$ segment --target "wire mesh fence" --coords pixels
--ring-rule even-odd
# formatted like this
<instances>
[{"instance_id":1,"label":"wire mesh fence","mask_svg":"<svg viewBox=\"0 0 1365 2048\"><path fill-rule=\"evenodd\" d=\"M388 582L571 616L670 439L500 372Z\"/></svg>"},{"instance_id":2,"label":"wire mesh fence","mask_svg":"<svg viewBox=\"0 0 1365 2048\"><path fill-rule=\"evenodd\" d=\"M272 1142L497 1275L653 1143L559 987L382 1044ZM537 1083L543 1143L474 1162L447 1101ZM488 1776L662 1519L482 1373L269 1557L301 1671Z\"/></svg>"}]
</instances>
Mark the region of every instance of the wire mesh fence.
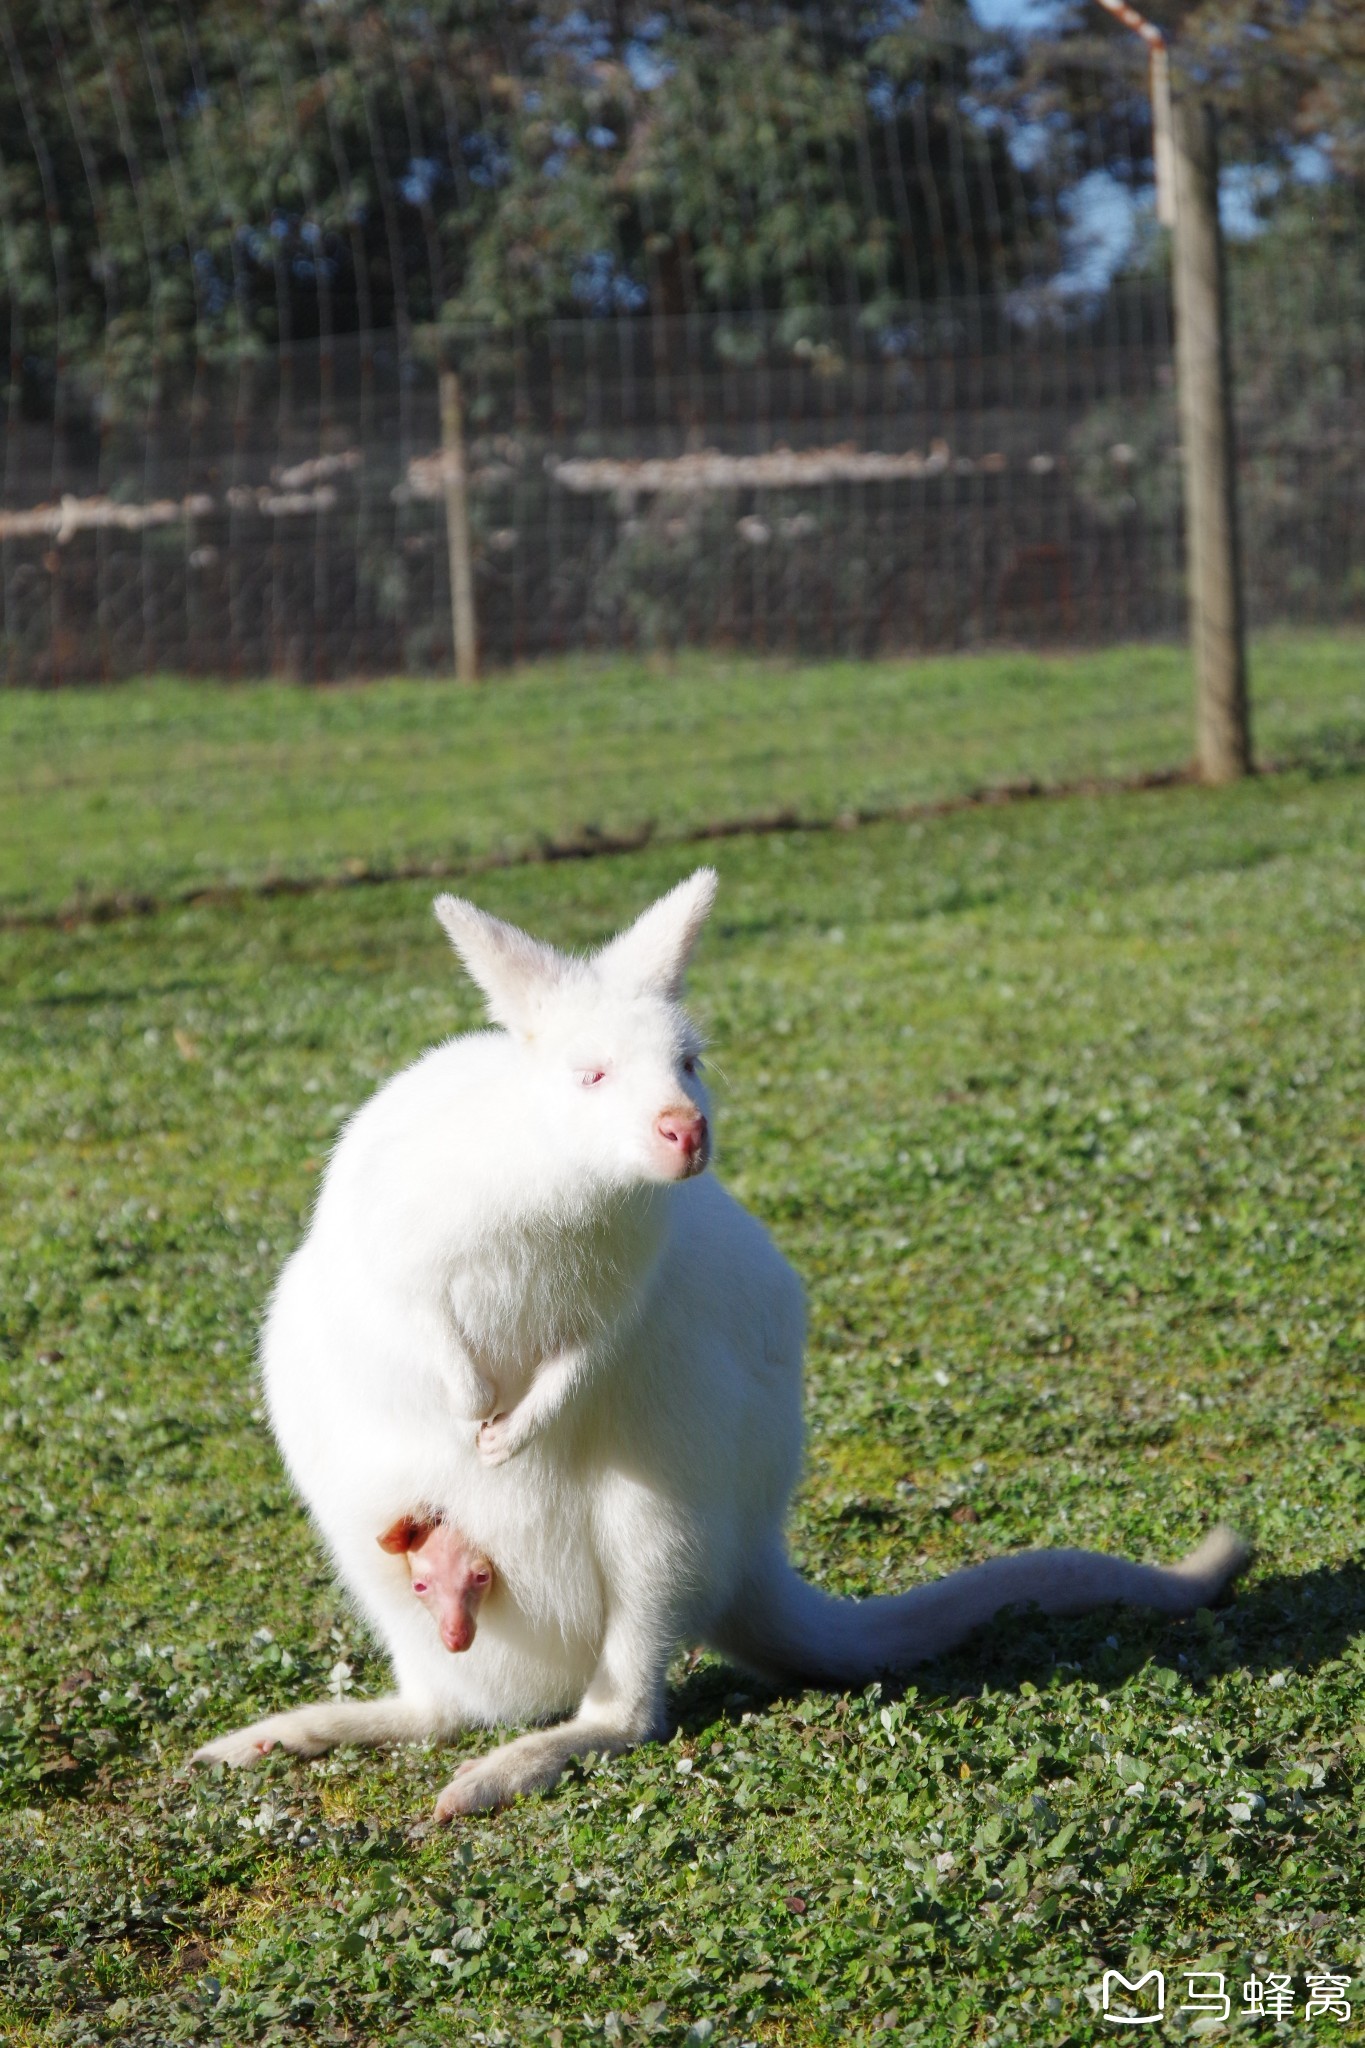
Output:
<instances>
[{"instance_id":1,"label":"wire mesh fence","mask_svg":"<svg viewBox=\"0 0 1365 2048\"><path fill-rule=\"evenodd\" d=\"M588 11L510 9L481 43L479 10L449 6L419 20L341 6L266 11L254 40L233 11L45 2L22 15L0 5L10 98L0 108L0 215L11 339L0 566L5 677L12 683L107 679L155 671L310 678L450 668L453 643L438 370L455 367L464 392L463 472L481 656L492 667L552 652L701 646L852 655L1012 643L1059 645L1178 634L1184 622L1182 511L1167 253L1152 210L1152 148L1142 53L1109 36L1039 52L954 25L895 62L863 35L820 106L783 114L787 145L761 139L802 78L793 22L743 13L726 94L706 100L705 38L627 22L614 55ZM1265 130L1241 167L1247 233L1232 257L1241 508L1252 624L1365 617L1364 242L1351 163L1269 162ZM514 289L534 256L558 283Z\"/></svg>"}]
</instances>

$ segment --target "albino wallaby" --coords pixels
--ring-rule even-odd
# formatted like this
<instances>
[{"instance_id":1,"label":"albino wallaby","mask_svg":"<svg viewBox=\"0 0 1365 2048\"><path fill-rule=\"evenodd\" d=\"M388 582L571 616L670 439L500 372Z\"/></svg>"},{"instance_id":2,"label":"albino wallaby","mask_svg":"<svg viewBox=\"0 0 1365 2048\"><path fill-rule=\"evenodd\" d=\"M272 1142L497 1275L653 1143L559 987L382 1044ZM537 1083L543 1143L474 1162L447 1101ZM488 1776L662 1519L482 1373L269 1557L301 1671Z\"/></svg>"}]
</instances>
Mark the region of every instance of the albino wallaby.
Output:
<instances>
[{"instance_id":1,"label":"albino wallaby","mask_svg":"<svg viewBox=\"0 0 1365 2048\"><path fill-rule=\"evenodd\" d=\"M406 1515L377 1539L382 1550L406 1559L413 1593L426 1602L445 1648L452 1653L466 1652L475 1638L479 1610L494 1584L494 1570L490 1560L471 1546L464 1535L447 1521Z\"/></svg>"},{"instance_id":2,"label":"albino wallaby","mask_svg":"<svg viewBox=\"0 0 1365 2048\"><path fill-rule=\"evenodd\" d=\"M1248 1555L1234 1534L1217 1529L1182 1563L1164 1568L1073 1550L1008 1555L896 1596L841 1600L802 1581L786 1558L782 1523L800 1464L803 1306L799 1281L758 1223L705 1172L710 1138L697 1035L679 1000L685 963L712 902L717 878L704 868L673 889L590 959L568 957L459 899L439 898L436 912L486 1000L495 1027L441 1044L383 1087L349 1123L330 1160L308 1237L287 1264L270 1307L261 1348L269 1412L280 1447L349 1588L390 1650L396 1695L297 1708L206 1745L201 1760L248 1763L273 1744L310 1756L337 1744L449 1736L464 1728L569 1716L464 1763L438 1800L438 1817L493 1808L556 1781L574 1755L627 1749L661 1728L667 1663L680 1640L703 1640L737 1663L771 1679L854 1685L943 1651L1008 1605L1032 1602L1061 1615L1116 1601L1180 1616L1216 1598ZM417 1499L498 1561L499 1588L466 1655L450 1657L412 1594L407 1569L375 1542Z\"/></svg>"}]
</instances>

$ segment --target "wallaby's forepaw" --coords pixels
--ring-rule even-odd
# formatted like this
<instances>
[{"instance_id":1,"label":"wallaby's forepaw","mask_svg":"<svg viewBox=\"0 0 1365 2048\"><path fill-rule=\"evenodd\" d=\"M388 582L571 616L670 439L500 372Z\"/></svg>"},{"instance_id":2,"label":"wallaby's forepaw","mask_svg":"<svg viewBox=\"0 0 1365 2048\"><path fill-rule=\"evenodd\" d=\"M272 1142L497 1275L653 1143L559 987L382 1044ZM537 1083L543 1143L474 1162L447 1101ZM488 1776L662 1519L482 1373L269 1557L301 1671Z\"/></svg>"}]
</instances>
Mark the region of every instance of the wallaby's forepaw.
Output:
<instances>
[{"instance_id":1,"label":"wallaby's forepaw","mask_svg":"<svg viewBox=\"0 0 1365 2048\"><path fill-rule=\"evenodd\" d=\"M517 1428L514 1413L499 1413L480 1423L477 1442L479 1457L485 1465L496 1466L506 1462L524 1446L529 1434Z\"/></svg>"},{"instance_id":2,"label":"wallaby's forepaw","mask_svg":"<svg viewBox=\"0 0 1365 2048\"><path fill-rule=\"evenodd\" d=\"M191 1762L195 1764L212 1764L221 1763L237 1768L258 1762L276 1746L272 1738L256 1735L254 1730L247 1729L234 1732L203 1745L192 1754Z\"/></svg>"},{"instance_id":3,"label":"wallaby's forepaw","mask_svg":"<svg viewBox=\"0 0 1365 2048\"><path fill-rule=\"evenodd\" d=\"M224 1763L236 1769L257 1763L277 1746L305 1758L321 1755L332 1746L332 1741L294 1715L286 1714L271 1717L229 1733L200 1747L191 1758L191 1763L202 1764Z\"/></svg>"}]
</instances>

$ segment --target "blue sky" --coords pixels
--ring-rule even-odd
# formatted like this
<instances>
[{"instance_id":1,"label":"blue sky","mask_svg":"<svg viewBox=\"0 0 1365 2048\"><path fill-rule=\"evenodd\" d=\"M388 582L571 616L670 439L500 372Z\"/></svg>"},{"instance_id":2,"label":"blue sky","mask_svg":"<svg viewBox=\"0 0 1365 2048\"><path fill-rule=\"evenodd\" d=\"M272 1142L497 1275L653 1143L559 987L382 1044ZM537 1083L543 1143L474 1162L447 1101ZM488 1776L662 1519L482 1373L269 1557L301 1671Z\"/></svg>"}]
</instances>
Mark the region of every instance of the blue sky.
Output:
<instances>
[{"instance_id":1,"label":"blue sky","mask_svg":"<svg viewBox=\"0 0 1365 2048\"><path fill-rule=\"evenodd\" d=\"M971 0L973 12L982 24L989 27L1040 27L1048 25L1063 9L1058 0Z\"/></svg>"}]
</instances>

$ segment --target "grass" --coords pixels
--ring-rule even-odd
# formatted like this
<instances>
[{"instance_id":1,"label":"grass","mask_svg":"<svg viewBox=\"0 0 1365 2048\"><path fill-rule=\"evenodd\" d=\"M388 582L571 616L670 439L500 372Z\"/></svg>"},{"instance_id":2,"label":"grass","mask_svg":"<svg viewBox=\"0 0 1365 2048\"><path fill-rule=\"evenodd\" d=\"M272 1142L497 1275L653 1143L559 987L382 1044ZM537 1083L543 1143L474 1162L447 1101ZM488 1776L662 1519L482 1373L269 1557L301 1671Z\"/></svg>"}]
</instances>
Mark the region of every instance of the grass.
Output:
<instances>
[{"instance_id":1,"label":"grass","mask_svg":"<svg viewBox=\"0 0 1365 2048\"><path fill-rule=\"evenodd\" d=\"M327 691L157 682L108 692L0 693L0 905L30 914L128 892L162 899L208 886L512 857L550 842L652 831L663 839L714 821L791 810L809 818L891 808L1011 781L1131 777L1180 766L1190 753L1190 665L1181 650L1141 646L1049 660L1023 655L793 669L699 656L668 667L535 668L475 691L412 681ZM1267 757L1310 758L1365 739L1365 639L1295 634L1259 643L1254 665L1259 746Z\"/></svg>"},{"instance_id":2,"label":"grass","mask_svg":"<svg viewBox=\"0 0 1365 2048\"><path fill-rule=\"evenodd\" d=\"M187 1771L204 1734L325 1689L338 1662L367 1690L384 1674L332 1584L268 1441L253 1380L252 1337L270 1279L299 1233L336 1122L384 1075L475 1013L417 884L174 907L138 920L3 930L0 1493L0 2037L17 2048L102 2042L686 2043L1089 2042L1115 2038L1092 2005L1104 1967L1166 1969L1169 2038L1206 2032L1182 1972L1222 1972L1237 2014L1215 2041L1360 2038L1365 1578L1360 1561L1365 1159L1361 781L1308 767L1217 794L1181 789L985 809L822 836L781 833L721 845L722 899L694 973L695 1006L713 1041L722 1173L770 1226L810 1286L809 1460L792 1534L803 1569L853 1592L907 1583L1012 1545L1073 1541L1173 1557L1221 1515L1256 1538L1259 1562L1234 1607L1185 1626L1114 1611L1066 1624L1018 1616L898 1691L770 1698L709 1660L678 1662L672 1741L576 1770L555 1794L447 1834L422 1826L453 1752L349 1753L232 1778ZM681 854L659 849L483 877L479 900L568 943L596 939L679 874ZM375 857L407 828L376 800L370 839L329 813L318 728L293 795L296 858ZM4 707L15 723L56 704L91 789L116 698L63 697ZM33 829L43 854L9 900L53 904L69 891L55 794ZM389 697L274 698L281 730L333 715L388 731ZM1240 2014L1244 1980L1290 1975L1295 2017L1280 2025ZM1347 1974L1358 2019L1306 2018L1307 1972ZM90 839L87 884L116 887L128 849ZM207 812L201 840L227 874L245 846ZM1342 677L1300 711L1303 731L1341 719ZM934 758L952 775L956 683L943 694ZM205 746L237 695L200 692ZM267 754L269 698L248 700ZM1003 776L1030 763L996 738Z\"/></svg>"}]
</instances>

